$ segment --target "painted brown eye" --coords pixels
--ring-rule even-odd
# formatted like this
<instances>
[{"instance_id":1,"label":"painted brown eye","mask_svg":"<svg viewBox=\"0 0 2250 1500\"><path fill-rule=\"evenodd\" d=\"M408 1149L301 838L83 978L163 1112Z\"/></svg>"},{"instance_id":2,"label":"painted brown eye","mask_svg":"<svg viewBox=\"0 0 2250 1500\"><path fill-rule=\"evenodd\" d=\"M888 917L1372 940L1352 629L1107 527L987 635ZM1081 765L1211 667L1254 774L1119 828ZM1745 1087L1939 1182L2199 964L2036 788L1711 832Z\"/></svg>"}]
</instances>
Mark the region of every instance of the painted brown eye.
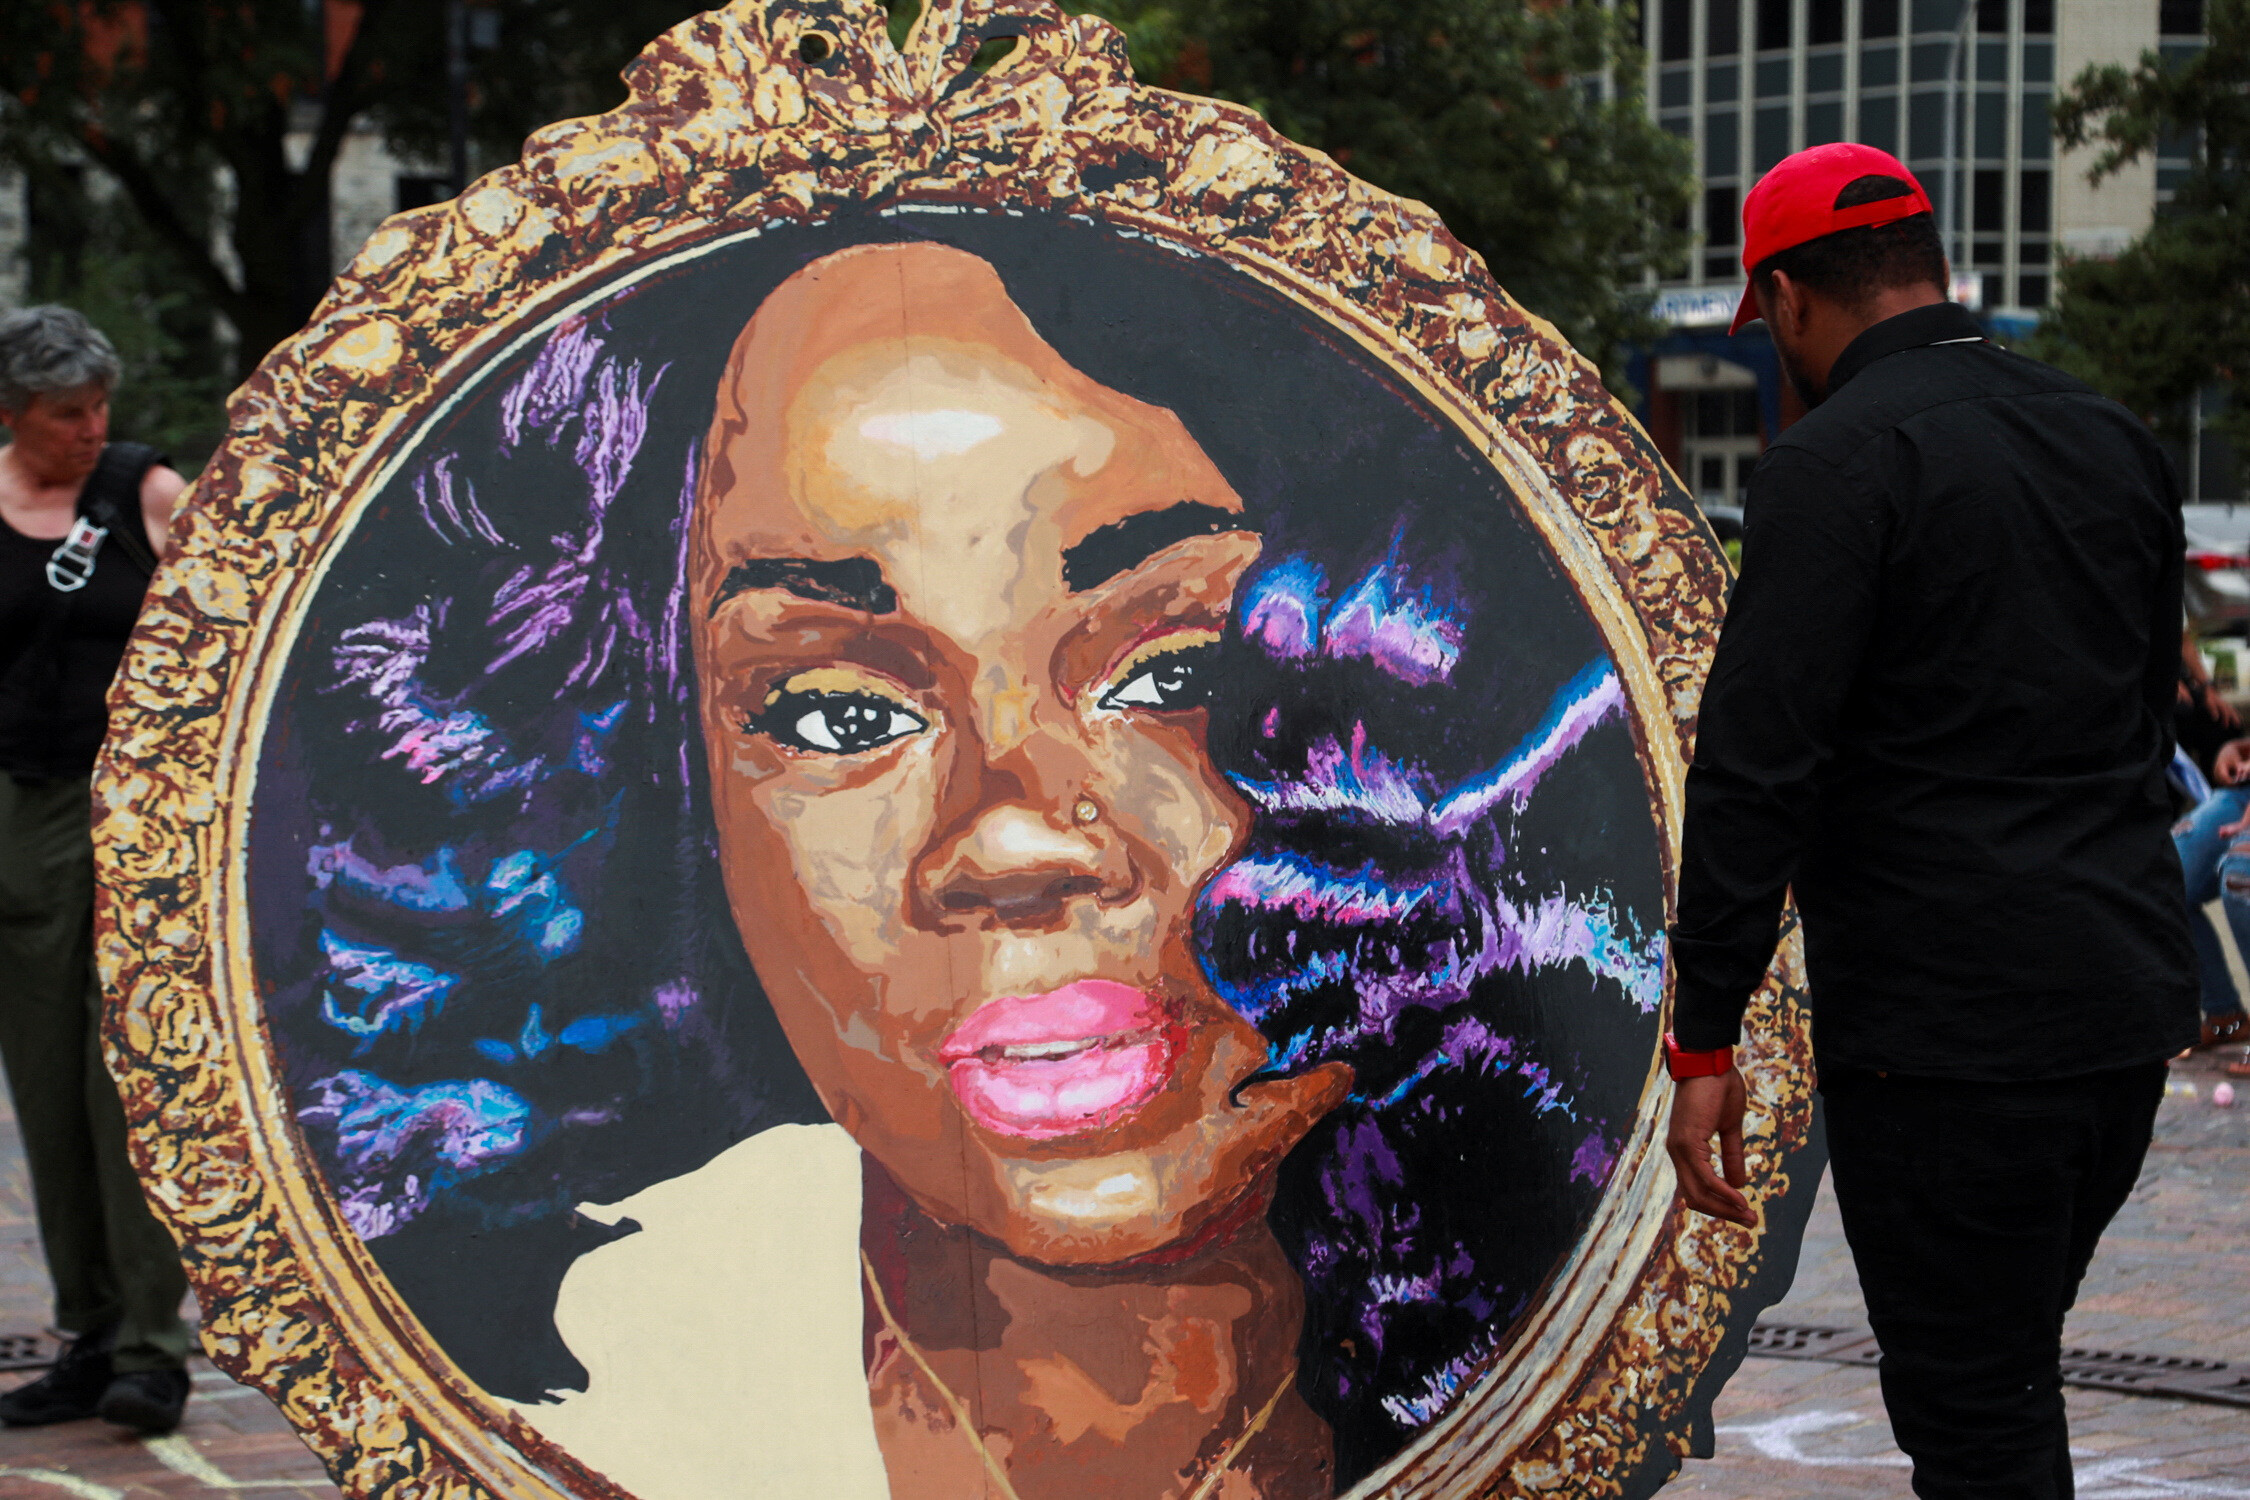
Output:
<instances>
[{"instance_id":1,"label":"painted brown eye","mask_svg":"<svg viewBox=\"0 0 2250 1500\"><path fill-rule=\"evenodd\" d=\"M787 691L775 695L745 727L795 749L846 756L876 749L926 728L928 722L888 697L867 692Z\"/></svg>"},{"instance_id":2,"label":"painted brown eye","mask_svg":"<svg viewBox=\"0 0 2250 1500\"><path fill-rule=\"evenodd\" d=\"M1130 664L1098 702L1104 709L1173 712L1201 707L1208 703L1218 647L1214 641L1161 651Z\"/></svg>"}]
</instances>

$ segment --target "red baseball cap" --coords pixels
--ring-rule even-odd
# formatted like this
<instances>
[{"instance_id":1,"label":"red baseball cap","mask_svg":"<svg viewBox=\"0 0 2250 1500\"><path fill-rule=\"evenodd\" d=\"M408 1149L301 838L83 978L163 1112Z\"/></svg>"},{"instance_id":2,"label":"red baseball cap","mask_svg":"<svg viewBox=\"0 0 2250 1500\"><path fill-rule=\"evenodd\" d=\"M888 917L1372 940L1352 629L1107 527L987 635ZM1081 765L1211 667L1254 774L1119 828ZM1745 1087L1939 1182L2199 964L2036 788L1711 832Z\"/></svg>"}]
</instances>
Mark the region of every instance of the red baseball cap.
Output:
<instances>
[{"instance_id":1,"label":"red baseball cap","mask_svg":"<svg viewBox=\"0 0 2250 1500\"><path fill-rule=\"evenodd\" d=\"M1887 152L1861 144L1831 142L1787 156L1763 176L1744 200L1742 265L1747 276L1756 265L1777 253L1842 230L1884 224L1934 209L1923 187L1903 163ZM1911 187L1911 194L1838 209L1834 202L1847 184L1871 174L1898 178ZM1747 286L1729 331L1735 333L1760 316L1751 287Z\"/></svg>"}]
</instances>

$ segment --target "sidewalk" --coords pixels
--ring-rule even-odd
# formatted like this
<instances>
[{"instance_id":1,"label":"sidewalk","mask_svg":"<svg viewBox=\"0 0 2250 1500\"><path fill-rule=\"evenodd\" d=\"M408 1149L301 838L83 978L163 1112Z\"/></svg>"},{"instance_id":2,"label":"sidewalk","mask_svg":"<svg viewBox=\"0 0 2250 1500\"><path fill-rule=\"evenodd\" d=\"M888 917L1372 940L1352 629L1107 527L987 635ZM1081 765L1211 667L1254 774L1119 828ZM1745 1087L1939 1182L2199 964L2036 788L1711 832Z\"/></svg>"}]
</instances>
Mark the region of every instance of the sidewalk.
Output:
<instances>
[{"instance_id":1,"label":"sidewalk","mask_svg":"<svg viewBox=\"0 0 2250 1500\"><path fill-rule=\"evenodd\" d=\"M326 1481L324 1470L262 1394L235 1384L199 1357L192 1362L194 1389L181 1430L147 1443L97 1420L33 1429L0 1429L0 1500L151 1500L155 1497L205 1497L244 1493L280 1500L336 1500L340 1493ZM38 1243L21 1149L6 1091L0 1088L0 1334L42 1331L51 1313L50 1291ZM0 1374L0 1388L10 1388L39 1373Z\"/></svg>"},{"instance_id":2,"label":"sidewalk","mask_svg":"<svg viewBox=\"0 0 2250 1500\"><path fill-rule=\"evenodd\" d=\"M2206 1054L2174 1066L2175 1085L2196 1088L2167 1099L2142 1182L2103 1243L2069 1328L2069 1343L2123 1352L2187 1355L2250 1366L2250 1090L2233 1110L2208 1103L2219 1062ZM180 1433L145 1444L99 1422L0 1432L0 1500L141 1500L247 1493L291 1500L335 1500L318 1464L262 1396L232 1383L198 1359L195 1395ZM1910 1500L1903 1459L1892 1446L1872 1368L1752 1357L1716 1403L1718 1457L1690 1464L1664 1495L1729 1500ZM2075 1388L2069 1392L2080 1500L2250 1500L2250 1411ZM13 1120L0 1090L0 1333L29 1332L44 1326L48 1297ZM1791 1296L1767 1319L1840 1327L1864 1327L1865 1315L1825 1181ZM29 1377L0 1373L0 1389Z\"/></svg>"}]
</instances>

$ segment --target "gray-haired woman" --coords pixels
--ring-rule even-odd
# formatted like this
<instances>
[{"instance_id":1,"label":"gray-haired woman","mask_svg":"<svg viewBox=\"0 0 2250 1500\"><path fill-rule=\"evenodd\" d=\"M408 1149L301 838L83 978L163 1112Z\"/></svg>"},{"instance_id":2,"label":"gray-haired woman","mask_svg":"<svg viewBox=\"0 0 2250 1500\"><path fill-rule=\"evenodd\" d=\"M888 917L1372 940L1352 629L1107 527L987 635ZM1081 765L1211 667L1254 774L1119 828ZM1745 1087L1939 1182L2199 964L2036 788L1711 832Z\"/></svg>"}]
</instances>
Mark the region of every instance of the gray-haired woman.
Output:
<instances>
[{"instance_id":1,"label":"gray-haired woman","mask_svg":"<svg viewBox=\"0 0 2250 1500\"><path fill-rule=\"evenodd\" d=\"M106 441L110 398L120 367L110 343L76 311L48 305L0 315L0 417L13 439L0 453L0 977L0 1045L29 1162L41 1235L56 1294L56 1324L73 1336L53 1371L0 1397L0 1423L29 1426L98 1416L152 1434L177 1427L190 1385L183 1364L191 1340L177 1312L185 1287L176 1250L148 1212L128 1156L121 1107L98 1052L100 994L92 963L93 879L88 776L106 727L105 700L184 482L151 447Z\"/></svg>"}]
</instances>

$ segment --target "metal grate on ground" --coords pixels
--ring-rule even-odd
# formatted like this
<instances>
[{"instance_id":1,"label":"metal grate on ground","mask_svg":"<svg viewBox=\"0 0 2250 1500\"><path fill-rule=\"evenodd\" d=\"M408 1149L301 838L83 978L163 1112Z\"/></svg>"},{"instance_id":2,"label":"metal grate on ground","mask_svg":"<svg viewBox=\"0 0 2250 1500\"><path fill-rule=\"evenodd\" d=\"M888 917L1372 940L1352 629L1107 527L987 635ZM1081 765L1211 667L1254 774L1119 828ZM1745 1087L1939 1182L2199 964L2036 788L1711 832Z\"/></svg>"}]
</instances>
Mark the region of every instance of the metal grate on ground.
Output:
<instances>
[{"instance_id":1,"label":"metal grate on ground","mask_svg":"<svg viewBox=\"0 0 2250 1500\"><path fill-rule=\"evenodd\" d=\"M2250 1367L2190 1357L2073 1348L2062 1350L2061 1375L2065 1384L2124 1393L2250 1408ZM1881 1353L1869 1329L1761 1322L1754 1325L1746 1352L1755 1357L1816 1361L1861 1366L1877 1364Z\"/></svg>"}]
</instances>

